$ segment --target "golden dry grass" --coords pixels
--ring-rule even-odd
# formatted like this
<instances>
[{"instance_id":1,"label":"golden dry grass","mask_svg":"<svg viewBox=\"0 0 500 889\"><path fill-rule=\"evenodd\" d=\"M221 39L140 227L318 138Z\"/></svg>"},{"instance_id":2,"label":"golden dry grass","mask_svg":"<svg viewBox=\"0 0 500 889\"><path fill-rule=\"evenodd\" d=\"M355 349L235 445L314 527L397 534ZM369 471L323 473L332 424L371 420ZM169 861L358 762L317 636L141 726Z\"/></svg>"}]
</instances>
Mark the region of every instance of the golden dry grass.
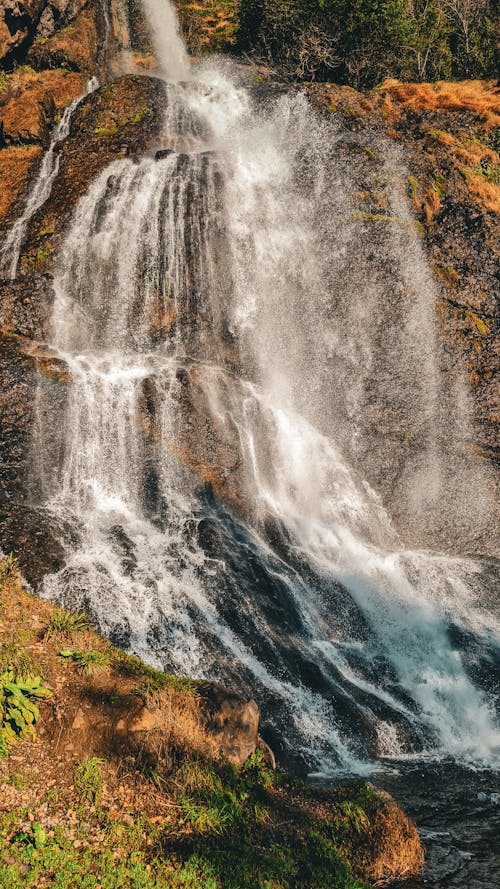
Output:
<instances>
[{"instance_id":1,"label":"golden dry grass","mask_svg":"<svg viewBox=\"0 0 500 889\"><path fill-rule=\"evenodd\" d=\"M391 97L395 102L412 108L416 110L441 112L446 111L470 111L478 115L488 126L492 127L500 124L500 91L496 82L476 80L455 82L441 81L434 83L402 83L393 79L388 79L380 86L380 92Z\"/></svg>"},{"instance_id":2,"label":"golden dry grass","mask_svg":"<svg viewBox=\"0 0 500 889\"><path fill-rule=\"evenodd\" d=\"M89 72L93 71L98 41L98 36L96 27L95 14L90 5L83 9L74 21L64 29L57 33L42 44L43 49L51 53L59 52L64 54L68 60L77 66L79 70Z\"/></svg>"},{"instance_id":3,"label":"golden dry grass","mask_svg":"<svg viewBox=\"0 0 500 889\"><path fill-rule=\"evenodd\" d=\"M12 207L17 201L35 166L42 154L42 147L35 145L30 146L17 146L7 147L0 150L0 219L4 218Z\"/></svg>"},{"instance_id":4,"label":"golden dry grass","mask_svg":"<svg viewBox=\"0 0 500 889\"><path fill-rule=\"evenodd\" d=\"M424 856L422 846L417 831L412 823L392 801L388 801L386 805L379 809L375 820L371 828L376 839L376 844L372 854L372 859L365 872L365 876L375 885L382 885L396 872L401 879L414 874L420 870L423 864Z\"/></svg>"}]
</instances>

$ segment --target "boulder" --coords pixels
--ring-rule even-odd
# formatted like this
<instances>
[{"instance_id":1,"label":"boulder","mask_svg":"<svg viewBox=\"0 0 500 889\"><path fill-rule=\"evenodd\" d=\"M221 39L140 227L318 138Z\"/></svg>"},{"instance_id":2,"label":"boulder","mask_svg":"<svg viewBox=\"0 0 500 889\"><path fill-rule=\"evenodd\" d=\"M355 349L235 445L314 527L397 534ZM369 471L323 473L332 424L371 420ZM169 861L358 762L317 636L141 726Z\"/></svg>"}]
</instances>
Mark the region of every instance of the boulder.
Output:
<instances>
[{"instance_id":1,"label":"boulder","mask_svg":"<svg viewBox=\"0 0 500 889\"><path fill-rule=\"evenodd\" d=\"M231 762L240 765L256 750L259 739L258 731L259 727L259 708L254 700L248 700L237 692L229 691L215 682L201 684L200 694L207 721L207 729L226 758Z\"/></svg>"}]
</instances>

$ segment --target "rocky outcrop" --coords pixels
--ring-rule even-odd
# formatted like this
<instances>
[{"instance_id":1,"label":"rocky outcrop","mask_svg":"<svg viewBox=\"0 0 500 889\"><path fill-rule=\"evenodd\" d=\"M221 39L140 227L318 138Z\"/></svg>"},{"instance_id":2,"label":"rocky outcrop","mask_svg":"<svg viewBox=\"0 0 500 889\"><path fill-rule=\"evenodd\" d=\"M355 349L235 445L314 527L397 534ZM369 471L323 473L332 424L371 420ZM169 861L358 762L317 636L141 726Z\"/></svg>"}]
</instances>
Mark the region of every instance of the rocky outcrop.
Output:
<instances>
[{"instance_id":1,"label":"rocky outcrop","mask_svg":"<svg viewBox=\"0 0 500 889\"><path fill-rule=\"evenodd\" d=\"M16 281L0 281L0 389L2 396L0 434L0 522L3 546L11 549L21 545L27 556L25 567L31 579L39 578L61 558L60 547L47 529L45 517L27 506L36 488L30 469L30 441L35 422L37 371L42 370L42 382L49 390L49 402L56 408L65 396L66 377L64 371L39 344L47 339L52 293L50 273L53 253L59 244L68 221L78 200L93 180L111 161L124 155L141 153L156 139L161 127L164 87L161 81L147 77L125 76L86 97L75 114L69 137L60 147L59 172L50 198L33 218L27 233ZM10 171L13 192L0 203L5 213L1 226L6 233L19 211L19 202L40 159L42 147L36 142L28 147L12 144L0 150L0 172L3 162ZM47 101L52 113L64 104L64 89L81 89L81 75L65 72L44 72L43 83L54 87ZM10 89L6 105L17 102L16 92L20 81L16 79ZM14 140L15 112L7 127L6 138ZM55 542L38 546L37 541L49 538ZM40 80L35 77L33 90L41 89ZM35 102L26 114L34 113ZM13 160L20 168L9 166ZM27 546L31 535L33 546Z\"/></svg>"},{"instance_id":2,"label":"rocky outcrop","mask_svg":"<svg viewBox=\"0 0 500 889\"><path fill-rule=\"evenodd\" d=\"M97 2L89 2L82 5L81 11L65 28L54 28L44 29L34 42L27 55L27 62L37 70L60 68L64 68L74 71L84 72L89 76L97 70L99 56L104 38L102 20L102 8Z\"/></svg>"},{"instance_id":3,"label":"rocky outcrop","mask_svg":"<svg viewBox=\"0 0 500 889\"><path fill-rule=\"evenodd\" d=\"M71 101L83 93L85 84L85 76L63 70L46 71L37 73L30 69L23 68L18 70L4 82L3 87L0 91L0 120L4 147L17 146L39 145L46 150L50 141L50 132L56 119Z\"/></svg>"},{"instance_id":4,"label":"rocky outcrop","mask_svg":"<svg viewBox=\"0 0 500 889\"><path fill-rule=\"evenodd\" d=\"M86 192L90 184L109 163L120 157L142 153L154 140L160 132L164 99L164 84L155 78L126 75L98 90L83 101L74 115L69 136L61 146L59 172L50 198L34 217L27 236L26 245L21 261L21 273L31 274L34 267L37 274L48 271L51 267L53 252L59 244L67 223L79 198Z\"/></svg>"},{"instance_id":5,"label":"rocky outcrop","mask_svg":"<svg viewBox=\"0 0 500 889\"><path fill-rule=\"evenodd\" d=\"M216 683L207 683L199 685L199 692L206 721L207 729L213 737L215 742L228 760L239 765L243 764L256 749L258 744L259 714L258 706L254 700L248 700L238 693L233 691L228 691Z\"/></svg>"},{"instance_id":6,"label":"rocky outcrop","mask_svg":"<svg viewBox=\"0 0 500 889\"><path fill-rule=\"evenodd\" d=\"M0 67L8 69L14 65L24 62L31 46L38 41L47 41L58 29L62 30L70 23L84 6L92 5L95 0L3 0L2 7L0 11Z\"/></svg>"},{"instance_id":7,"label":"rocky outcrop","mask_svg":"<svg viewBox=\"0 0 500 889\"><path fill-rule=\"evenodd\" d=\"M441 289L441 299L437 308L446 352L464 361L473 398L475 421L475 439L471 444L484 458L499 460L498 433L500 418L500 392L496 371L500 361L498 286L498 246L500 235L500 164L498 135L500 123L500 94L495 84L473 82L461 84L407 85L390 82L379 92L391 135L406 146L410 171L408 187L414 210L423 227L428 255Z\"/></svg>"},{"instance_id":8,"label":"rocky outcrop","mask_svg":"<svg viewBox=\"0 0 500 889\"><path fill-rule=\"evenodd\" d=\"M17 61L22 59L27 47L33 39L42 15L47 4L46 0L3 0L2 7L0 11L0 63L4 68Z\"/></svg>"}]
</instances>

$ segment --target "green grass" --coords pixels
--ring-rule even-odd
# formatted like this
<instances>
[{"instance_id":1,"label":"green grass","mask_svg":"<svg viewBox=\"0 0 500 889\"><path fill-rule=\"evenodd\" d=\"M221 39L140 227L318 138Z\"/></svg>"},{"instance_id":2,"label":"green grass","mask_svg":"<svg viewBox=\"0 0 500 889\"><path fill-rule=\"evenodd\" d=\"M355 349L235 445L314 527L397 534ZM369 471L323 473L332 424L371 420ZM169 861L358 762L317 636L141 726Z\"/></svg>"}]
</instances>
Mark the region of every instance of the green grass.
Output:
<instances>
[{"instance_id":1,"label":"green grass","mask_svg":"<svg viewBox=\"0 0 500 889\"><path fill-rule=\"evenodd\" d=\"M74 613L57 607L51 615L48 622L44 636L44 642L56 636L65 637L69 637L89 629L89 625L85 615L79 612Z\"/></svg>"},{"instance_id":2,"label":"green grass","mask_svg":"<svg viewBox=\"0 0 500 889\"><path fill-rule=\"evenodd\" d=\"M92 649L88 651L66 649L59 652L60 656L71 660L79 670L89 676L94 676L106 673L110 670L111 660L110 655L98 649Z\"/></svg>"},{"instance_id":3,"label":"green grass","mask_svg":"<svg viewBox=\"0 0 500 889\"><path fill-rule=\"evenodd\" d=\"M160 827L140 818L131 825L120 822L109 823L101 835L96 849L75 849L72 837L59 827L50 832L39 821L26 828L25 810L0 814L0 884L3 889L92 889L179 889L307 889L363 889L363 884L353 878L347 864L331 840L313 830L294 842L273 842L272 835L259 841L242 840L232 843L203 840L196 848L173 848Z\"/></svg>"},{"instance_id":4,"label":"green grass","mask_svg":"<svg viewBox=\"0 0 500 889\"><path fill-rule=\"evenodd\" d=\"M169 688L181 692L196 694L198 686L196 682L188 678L166 673L147 664L136 656L116 649L113 655L112 662L113 667L124 676L140 680L136 690L137 694L147 699L155 698L162 691Z\"/></svg>"},{"instance_id":5,"label":"green grass","mask_svg":"<svg viewBox=\"0 0 500 889\"><path fill-rule=\"evenodd\" d=\"M98 757L84 758L76 767L74 773L74 785L82 801L97 806L100 804L104 782L102 767L104 761Z\"/></svg>"}]
</instances>

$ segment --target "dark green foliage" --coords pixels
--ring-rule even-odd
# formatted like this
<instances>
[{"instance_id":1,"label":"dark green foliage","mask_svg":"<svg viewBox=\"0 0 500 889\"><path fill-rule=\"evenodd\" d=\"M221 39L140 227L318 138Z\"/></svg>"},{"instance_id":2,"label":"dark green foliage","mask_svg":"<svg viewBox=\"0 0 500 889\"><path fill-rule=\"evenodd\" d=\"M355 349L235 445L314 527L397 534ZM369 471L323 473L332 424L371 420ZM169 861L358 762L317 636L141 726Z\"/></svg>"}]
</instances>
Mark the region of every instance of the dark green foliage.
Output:
<instances>
[{"instance_id":1,"label":"dark green foliage","mask_svg":"<svg viewBox=\"0 0 500 889\"><path fill-rule=\"evenodd\" d=\"M254 52L292 78L310 80L332 80L357 86L372 86L389 76L410 80L427 80L454 77L458 78L495 76L495 33L498 26L497 0L263 0L241 0L239 43L244 50Z\"/></svg>"},{"instance_id":2,"label":"dark green foliage","mask_svg":"<svg viewBox=\"0 0 500 889\"><path fill-rule=\"evenodd\" d=\"M0 757L8 752L9 746L18 740L27 738L34 735L34 726L40 716L38 708L34 701L50 697L52 693L44 684L42 677L29 675L16 678L13 670L8 670L0 674Z\"/></svg>"}]
</instances>

